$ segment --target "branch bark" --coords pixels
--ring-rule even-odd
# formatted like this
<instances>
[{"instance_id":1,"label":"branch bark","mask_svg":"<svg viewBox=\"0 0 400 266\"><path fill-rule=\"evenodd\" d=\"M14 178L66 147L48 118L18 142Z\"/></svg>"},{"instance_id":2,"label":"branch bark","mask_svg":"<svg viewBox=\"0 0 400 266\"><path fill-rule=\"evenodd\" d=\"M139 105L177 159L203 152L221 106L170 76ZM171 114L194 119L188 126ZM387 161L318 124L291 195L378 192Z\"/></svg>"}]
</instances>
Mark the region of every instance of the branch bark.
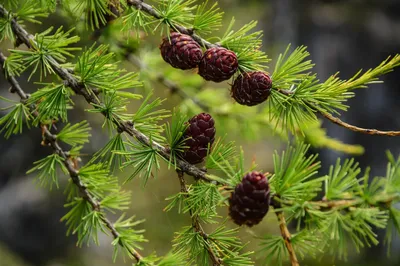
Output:
<instances>
[{"instance_id":1,"label":"branch bark","mask_svg":"<svg viewBox=\"0 0 400 266\"><path fill-rule=\"evenodd\" d=\"M360 205L366 203L364 199L360 198L344 199L333 200L329 200L325 199L314 201L306 201L302 203L305 205L312 205L316 209L323 211L328 211L332 209L348 208L354 206ZM376 206L374 207L384 206L396 201L400 200L400 195L394 194L387 197L377 199L374 204L369 203L370 206ZM287 206L291 206L295 204L295 201L291 201L283 200L276 195L272 195L272 201L271 205L273 205L276 209L278 205L280 209L283 205Z\"/></svg>"},{"instance_id":2,"label":"branch bark","mask_svg":"<svg viewBox=\"0 0 400 266\"><path fill-rule=\"evenodd\" d=\"M284 240L285 245L288 251L291 263L292 266L299 266L299 263L292 244L291 239L291 235L287 227L285 218L283 212L280 211L276 212L276 213L279 223L279 225L282 237Z\"/></svg>"},{"instance_id":3,"label":"branch bark","mask_svg":"<svg viewBox=\"0 0 400 266\"><path fill-rule=\"evenodd\" d=\"M58 143L56 135L52 134L46 125L42 125L41 127L43 135L45 139L45 144L49 145L53 150L53 152L57 154L63 158L64 165L68 171L69 175L73 182L78 188L83 198L91 204L92 209L96 211L101 212L101 205L99 201L94 198L87 189L85 185L81 180L79 176L79 169L77 169L74 163L71 159L67 151L63 150ZM14 77L5 75L6 73L3 74L7 77L7 80L10 84L12 86L10 92L13 93L17 93L21 99L21 102L26 102L29 97L20 86L18 82ZM119 234L111 221L102 213L101 213L100 218L109 230L115 239L119 238ZM128 250L131 254L136 260L138 263L143 258L141 254L134 250ZM0 50L0 67L2 68L6 58ZM34 110L36 109L33 104L30 108L34 116L36 116L39 114ZM3 69L4 73L6 71Z\"/></svg>"},{"instance_id":4,"label":"branch bark","mask_svg":"<svg viewBox=\"0 0 400 266\"><path fill-rule=\"evenodd\" d=\"M192 226L195 230L198 233L203 237L204 241L208 242L208 237L207 235L202 228L199 220L196 215L193 215L192 211L189 211L192 221ZM218 266L222 265L222 261L214 251L211 247L211 245L206 245L205 247L213 264L213 266ZM186 184L184 177L184 173L181 171L177 171L179 181L180 181L181 188L181 192L187 194L188 192Z\"/></svg>"},{"instance_id":5,"label":"branch bark","mask_svg":"<svg viewBox=\"0 0 400 266\"><path fill-rule=\"evenodd\" d=\"M194 33L193 29L189 29L180 25L171 25L173 28L181 33L189 35L198 43L202 46L206 47L207 49L210 48L214 47L219 46L219 45L211 43ZM139 10L140 10L157 19L162 19L162 18L158 12L150 5L143 2L143 0L127 0L128 5L132 6Z\"/></svg>"}]
</instances>

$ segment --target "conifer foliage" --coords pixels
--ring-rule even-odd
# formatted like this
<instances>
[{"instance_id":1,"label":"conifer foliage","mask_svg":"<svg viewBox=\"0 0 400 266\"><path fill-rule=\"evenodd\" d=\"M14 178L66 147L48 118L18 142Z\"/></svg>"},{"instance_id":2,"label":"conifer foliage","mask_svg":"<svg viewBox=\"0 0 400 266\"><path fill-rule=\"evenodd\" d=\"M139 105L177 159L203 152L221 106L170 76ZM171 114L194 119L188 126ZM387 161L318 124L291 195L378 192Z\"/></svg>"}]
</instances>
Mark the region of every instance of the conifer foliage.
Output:
<instances>
[{"instance_id":1,"label":"conifer foliage","mask_svg":"<svg viewBox=\"0 0 400 266\"><path fill-rule=\"evenodd\" d=\"M387 172L382 176L370 178L368 170L363 174L354 159L336 162L326 176L319 172L320 164L317 155L310 155L309 146L327 147L352 154L363 153L362 147L349 145L328 137L317 117L318 113L330 121L361 134L400 136L400 132L365 129L343 122L336 115L348 109L347 100L355 96L355 89L364 88L379 81L379 77L400 66L400 54L387 58L376 67L344 81L335 74L324 81L317 80L306 47L288 48L274 60L271 73L266 72L270 60L261 48L262 31L255 31L256 21L238 27L232 19L223 35L217 32L222 26L223 13L218 6L207 1L161 0L154 1L130 0L74 0L56 1L6 0L0 7L0 41L14 47L0 52L0 65L5 78L20 101L0 97L9 105L0 119L0 126L5 138L36 128L42 132L42 144L49 147L50 155L34 163L29 173L36 173L38 184L50 188L61 188L60 174L68 175L66 213L61 219L66 225L68 235L75 235L79 246L92 243L99 244L99 233L106 233L114 239L109 241L114 248L112 261L122 257L129 258L134 265L221 265L232 266L255 265L255 257L263 257L263 264L282 265L289 261L291 265L302 265L302 259L309 256L317 257L326 252L345 260L350 244L358 250L379 243L376 230L386 229L386 242L389 246L394 236L400 234L400 159L388 152ZM126 212L132 204L129 192L123 190L116 175L121 171L129 173L126 183L136 176L142 178L144 186L157 173L164 162L180 183L176 194L168 196L165 211L176 211L191 218L191 223L176 232L168 254L155 254L142 248L146 233L136 227L143 221L140 217L127 217ZM272 173L265 173L254 163L246 167L244 151L232 142L227 142L220 132L231 132L245 138L263 138L266 132L274 132L285 140L293 134L296 138L283 152L274 154ZM89 122L83 121L73 124L69 123L69 113L80 99L87 101L85 112L102 114L110 140L82 165L81 150L93 133ZM268 225L278 227L281 234L260 236L253 239L261 246L256 253L247 249L238 234L241 228L233 225L256 226L263 223L266 213L276 216L278 222ZM157 81L182 98L182 104L172 112L162 109L163 99L157 98L145 88ZM78 27L69 29L51 27L40 33L30 32L32 23L46 23L46 17L55 12ZM161 48L146 54L141 47L148 41L142 36L159 33ZM227 90L213 89L193 90L200 77L208 81L225 82ZM29 95L19 83L24 72L29 80L40 85L38 90ZM118 60L126 60L139 68L139 74L124 70ZM92 34L90 46L79 48L80 35ZM162 59L172 66L174 75L184 77L177 83L168 76L169 66L161 64ZM130 101L142 101L132 115L126 110ZM228 209L231 220L220 216L221 207ZM120 216L115 221L109 218L110 212ZM206 231L205 224L215 224L214 229ZM182 71L197 68L197 72ZM192 176L193 182L186 182Z\"/></svg>"}]
</instances>

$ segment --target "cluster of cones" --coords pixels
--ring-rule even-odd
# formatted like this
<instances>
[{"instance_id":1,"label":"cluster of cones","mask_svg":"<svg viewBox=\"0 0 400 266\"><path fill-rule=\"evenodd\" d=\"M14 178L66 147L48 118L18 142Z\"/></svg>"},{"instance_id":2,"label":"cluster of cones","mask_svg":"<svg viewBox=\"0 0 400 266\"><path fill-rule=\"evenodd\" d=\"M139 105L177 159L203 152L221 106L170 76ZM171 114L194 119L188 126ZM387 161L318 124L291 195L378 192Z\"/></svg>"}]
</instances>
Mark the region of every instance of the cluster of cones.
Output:
<instances>
[{"instance_id":1,"label":"cluster of cones","mask_svg":"<svg viewBox=\"0 0 400 266\"><path fill-rule=\"evenodd\" d=\"M237 72L239 65L237 57L235 53L223 47L218 46L209 48L204 52L198 43L190 36L176 32L172 32L169 37L165 38L160 46L161 54L164 60L172 66L184 70L198 68L198 74L208 81L221 82L230 79ZM231 87L231 95L238 103L243 105L252 106L262 103L268 98L271 92L272 82L267 73L260 71L242 73L238 75Z\"/></svg>"},{"instance_id":2,"label":"cluster of cones","mask_svg":"<svg viewBox=\"0 0 400 266\"><path fill-rule=\"evenodd\" d=\"M204 52L198 43L190 36L176 32L172 32L168 38L164 38L160 48L163 59L172 66L184 70L198 68L198 74L208 81L221 82L229 79L237 72L239 65L237 57L235 53L225 48L216 46L208 49ZM231 194L229 201L229 214L234 222L239 225L243 225L252 226L259 223L267 213L270 205L270 189L268 179L262 174L258 172L251 172L244 176L242 180ZM216 130L214 121L211 115L206 113L201 113L189 119L187 129L184 135L186 149L181 155L183 159L192 164L201 163L207 155L207 151L211 148L214 142ZM265 72L258 71L254 72L243 73L237 76L231 88L231 95L238 103L243 105L252 106L262 103L268 98L271 92L272 82L269 76Z\"/></svg>"},{"instance_id":3,"label":"cluster of cones","mask_svg":"<svg viewBox=\"0 0 400 266\"><path fill-rule=\"evenodd\" d=\"M208 49L204 53L200 46L191 36L175 32L172 32L168 38L164 38L160 48L163 59L172 66L184 70L198 68L198 74L208 81L221 82L229 79L234 76L238 69L238 60L235 53L225 48L216 46ZM256 172L251 172L244 176L241 182L236 186L229 199L229 214L234 222L239 225L253 226L259 223L267 213L270 205L270 189L268 180L262 173ZM186 149L181 153L181 157L188 162L192 164L202 163L207 155L209 149L211 149L215 139L216 130L214 120L210 114L203 113L194 116L187 122L188 126L182 138L185 140ZM244 73L237 76L231 88L231 95L238 103L243 105L252 106L262 103L267 99L271 92L272 82L269 76L265 73L260 71Z\"/></svg>"},{"instance_id":4,"label":"cluster of cones","mask_svg":"<svg viewBox=\"0 0 400 266\"><path fill-rule=\"evenodd\" d=\"M229 201L229 214L234 222L239 225L246 225L250 227L259 223L268 212L270 204L270 189L268 179L261 173L254 171L244 176L242 180L231 194ZM214 121L210 114L205 113L201 113L191 118L188 122L188 126L183 137L186 141L185 142L186 149L181 155L183 159L192 164L201 163L207 155L208 148L210 150L214 142L216 130Z\"/></svg>"}]
</instances>

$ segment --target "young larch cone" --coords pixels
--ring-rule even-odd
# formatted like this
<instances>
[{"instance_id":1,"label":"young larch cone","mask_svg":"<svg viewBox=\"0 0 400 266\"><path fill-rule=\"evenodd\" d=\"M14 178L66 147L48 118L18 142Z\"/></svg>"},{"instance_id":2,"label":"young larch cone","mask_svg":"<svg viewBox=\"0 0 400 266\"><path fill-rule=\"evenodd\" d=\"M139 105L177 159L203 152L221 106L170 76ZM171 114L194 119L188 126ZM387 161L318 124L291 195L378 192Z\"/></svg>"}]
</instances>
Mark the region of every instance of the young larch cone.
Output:
<instances>
[{"instance_id":1,"label":"young larch cone","mask_svg":"<svg viewBox=\"0 0 400 266\"><path fill-rule=\"evenodd\" d=\"M244 73L236 78L231 88L231 95L238 103L242 105L253 106L261 103L265 101L269 96L271 92L272 86L272 82L270 77L266 73L259 71L256 72Z\"/></svg>"},{"instance_id":2,"label":"young larch cone","mask_svg":"<svg viewBox=\"0 0 400 266\"><path fill-rule=\"evenodd\" d=\"M203 55L202 50L200 46L197 42L193 40L191 36L175 32L170 33L170 38L166 37L164 38L162 43L160 46L161 54L164 60L168 63L175 68L178 68L184 70L196 68L200 62Z\"/></svg>"},{"instance_id":3,"label":"young larch cone","mask_svg":"<svg viewBox=\"0 0 400 266\"><path fill-rule=\"evenodd\" d=\"M255 171L245 175L241 182L236 187L229 200L229 215L237 225L246 225L250 227L259 223L260 223L269 210L270 202L270 187L267 178L261 173Z\"/></svg>"},{"instance_id":4,"label":"young larch cone","mask_svg":"<svg viewBox=\"0 0 400 266\"><path fill-rule=\"evenodd\" d=\"M217 82L221 82L229 79L234 75L238 68L238 62L236 54L232 51L229 50L222 47L214 47L209 49L205 52L201 61L199 64L199 75L203 77L205 80Z\"/></svg>"},{"instance_id":5,"label":"young larch cone","mask_svg":"<svg viewBox=\"0 0 400 266\"><path fill-rule=\"evenodd\" d=\"M188 123L189 125L183 137L186 139L185 146L189 146L182 155L183 159L192 164L196 164L202 162L207 155L208 145L212 145L215 139L215 135L216 131L214 124L214 119L209 114L205 113L200 113L189 120Z\"/></svg>"}]
</instances>

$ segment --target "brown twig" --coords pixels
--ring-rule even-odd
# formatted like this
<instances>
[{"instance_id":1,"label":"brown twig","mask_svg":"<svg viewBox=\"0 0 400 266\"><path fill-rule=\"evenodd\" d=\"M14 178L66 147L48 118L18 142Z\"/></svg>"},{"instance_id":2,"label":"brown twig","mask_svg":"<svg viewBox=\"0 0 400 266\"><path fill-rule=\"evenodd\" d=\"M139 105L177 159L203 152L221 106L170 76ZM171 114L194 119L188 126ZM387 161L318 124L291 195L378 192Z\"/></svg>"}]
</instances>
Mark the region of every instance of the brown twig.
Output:
<instances>
[{"instance_id":1,"label":"brown twig","mask_svg":"<svg viewBox=\"0 0 400 266\"><path fill-rule=\"evenodd\" d=\"M203 237L204 241L209 242L208 237L207 235L202 228L198 218L197 215L193 215L192 211L190 209L189 213L191 217L192 221L192 226L196 232L200 234ZM217 266L222 265L222 261L214 251L211 246L212 245L206 245L205 247L213 264L213 266ZM185 193L186 196L188 192L186 183L184 177L184 173L181 171L177 171L178 177L180 184L181 188L181 192Z\"/></svg>"},{"instance_id":2,"label":"brown twig","mask_svg":"<svg viewBox=\"0 0 400 266\"><path fill-rule=\"evenodd\" d=\"M89 104L94 105L100 105L102 104L92 89L88 90L72 75L68 69L64 68L52 57L47 57L51 66L57 75L78 95L82 95ZM170 154L168 149L154 141L150 142L149 138L134 128L129 121L122 121L120 118L113 121L120 132L125 132L147 146L151 147L157 150L159 154L168 160L170 159ZM187 193L183 177L184 172L196 178L210 182L212 180L207 177L205 172L194 166L182 160L176 160L177 167L181 170L180 173L181 189L183 184ZM74 168L66 153L57 145L55 136L50 133L44 135L49 138L50 144L56 152L59 152L62 157L67 159L65 162L72 165L68 166L66 165L70 172L71 177L73 181L77 180L79 188L87 191L85 186L80 181L77 169ZM285 218L282 212L277 211L277 215L280 225L282 236L285 240L285 244L291 257L292 265L299 265L290 240L291 236L287 228ZM29 48L31 48L31 42L35 38L19 25L15 19L12 19L11 24L13 31L19 40L25 44ZM160 19L160 15L149 5L139 0L127 0L129 4L138 9L142 10L155 18ZM175 24L174 28L183 33L191 35L194 40L208 48L216 46L216 44L209 43L195 34L191 30ZM221 265L220 259L213 253L213 250L209 250L210 256L215 265ZM195 229L205 237L207 236L202 230L197 218L193 225ZM99 208L99 206L89 193L88 201L91 202L93 208ZM8 13L0 4L0 16L7 17ZM277 90L286 96L290 96L294 93L284 90ZM111 230L115 238L119 232ZM110 230L113 224L105 222ZM336 123L342 126L344 122L340 123ZM141 259L140 255L134 257ZM351 127L355 126L347 125Z\"/></svg>"},{"instance_id":3,"label":"brown twig","mask_svg":"<svg viewBox=\"0 0 400 266\"><path fill-rule=\"evenodd\" d=\"M291 235L288 229L284 215L283 211L281 209L281 204L279 200L279 197L275 196L272 201L271 205L274 207L276 216L277 216L279 224L281 235L284 241L285 246L288 251L291 263L292 266L299 266L299 263L295 252L291 241Z\"/></svg>"},{"instance_id":4,"label":"brown twig","mask_svg":"<svg viewBox=\"0 0 400 266\"><path fill-rule=\"evenodd\" d=\"M46 144L52 147L53 151L58 155L63 158L63 162L65 166L68 171L69 175L73 182L78 188L82 196L85 200L89 202L93 210L101 213L100 218L102 221L110 231L114 238L115 239L119 238L119 234L118 232L112 223L101 211L101 206L100 202L93 197L87 189L85 184L81 180L79 176L79 171L76 167L73 161L70 157L68 152L63 150L58 143L56 135L52 134L46 125L42 125L41 127ZM10 93L17 93L21 99L21 102L25 103L29 98L29 97L20 86L18 82L15 77L6 75L4 68L3 70L7 80L11 86ZM134 250L129 250L132 256L139 262L143 258L141 254ZM3 68L3 65L7 58L3 54L0 50L0 67ZM30 108L34 116L39 115L34 110L36 109L33 104Z\"/></svg>"},{"instance_id":5,"label":"brown twig","mask_svg":"<svg viewBox=\"0 0 400 266\"><path fill-rule=\"evenodd\" d=\"M77 94L83 96L88 103L93 106L102 106L103 103L100 101L93 89L87 88L74 76L67 69L63 67L51 56L47 56L47 60L54 71L65 83L69 87ZM124 121L120 118L116 118L112 121L120 132L125 132L143 144L156 150L160 156L164 157L169 162L171 154L170 155L169 149L154 141L150 141L149 137L137 130L132 125L131 121ZM201 179L209 182L213 181L206 175L206 173L195 166L190 164L183 160L176 159L176 166L182 171L198 179ZM35 42L34 37L27 32L22 26L17 23L14 18L11 23L13 31L18 38L20 38L27 47L31 48L30 42ZM9 13L1 4L0 7L0 17L8 17Z\"/></svg>"},{"instance_id":6,"label":"brown twig","mask_svg":"<svg viewBox=\"0 0 400 266\"><path fill-rule=\"evenodd\" d=\"M372 129L362 128L349 124L334 116L328 113L320 111L321 115L328 119L330 121L336 124L352 131L370 135L389 136L400 136L400 131L383 131L375 129Z\"/></svg>"},{"instance_id":7,"label":"brown twig","mask_svg":"<svg viewBox=\"0 0 400 266\"><path fill-rule=\"evenodd\" d=\"M299 263L291 242L291 235L287 227L285 218L283 212L280 211L276 212L276 213L279 223L279 225L282 237L283 237L285 245L288 251L291 263L292 266L299 266Z\"/></svg>"},{"instance_id":8,"label":"brown twig","mask_svg":"<svg viewBox=\"0 0 400 266\"><path fill-rule=\"evenodd\" d=\"M345 208L360 204L364 202L362 199L357 199L335 200L328 200L322 199L324 200L316 201L306 201L305 200L304 205L312 205L314 209L326 210L330 210L336 208ZM276 209L282 208L282 205L287 206L293 206L295 203L295 201L287 200L282 200L279 196L275 195L272 195L271 200L271 205ZM389 199L382 199L382 203L387 201L391 201L395 200L395 198L391 198Z\"/></svg>"}]
</instances>

